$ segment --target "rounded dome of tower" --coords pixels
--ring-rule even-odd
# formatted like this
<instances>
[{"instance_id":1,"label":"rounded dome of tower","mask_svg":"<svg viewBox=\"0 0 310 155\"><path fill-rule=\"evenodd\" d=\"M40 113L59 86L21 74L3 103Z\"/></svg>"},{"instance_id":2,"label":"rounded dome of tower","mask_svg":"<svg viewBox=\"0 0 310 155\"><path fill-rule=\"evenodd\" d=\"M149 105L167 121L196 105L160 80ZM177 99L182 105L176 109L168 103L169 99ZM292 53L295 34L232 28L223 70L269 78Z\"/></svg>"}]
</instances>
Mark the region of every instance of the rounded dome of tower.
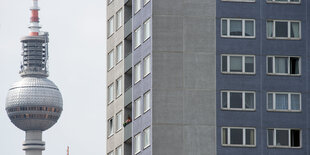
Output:
<instances>
[{"instance_id":1,"label":"rounded dome of tower","mask_svg":"<svg viewBox=\"0 0 310 155\"><path fill-rule=\"evenodd\" d=\"M26 131L31 130L39 130L43 131L48 129L56 123L60 116L63 109L63 104L62 97L59 90L55 84L51 81L46 78L29 77L25 77L14 84L10 89L7 96L6 103L6 109L7 113L13 124L22 130Z\"/></svg>"}]
</instances>

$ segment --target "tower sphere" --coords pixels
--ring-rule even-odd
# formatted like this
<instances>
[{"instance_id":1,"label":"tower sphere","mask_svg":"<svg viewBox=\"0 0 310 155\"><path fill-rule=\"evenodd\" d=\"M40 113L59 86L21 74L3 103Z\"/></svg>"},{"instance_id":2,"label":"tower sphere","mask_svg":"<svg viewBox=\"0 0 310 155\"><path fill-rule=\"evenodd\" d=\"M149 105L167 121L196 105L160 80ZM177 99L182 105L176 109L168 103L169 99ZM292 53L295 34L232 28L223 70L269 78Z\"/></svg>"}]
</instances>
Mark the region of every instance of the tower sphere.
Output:
<instances>
[{"instance_id":1,"label":"tower sphere","mask_svg":"<svg viewBox=\"0 0 310 155\"><path fill-rule=\"evenodd\" d=\"M46 78L28 77L24 77L18 82L13 85L9 90L6 101L6 110L10 119L11 119L12 123L20 129L25 131L32 130L39 130L43 131L48 129L54 125L57 121L61 114L63 108L63 104L62 97L59 90L55 84L51 81Z\"/></svg>"}]
</instances>

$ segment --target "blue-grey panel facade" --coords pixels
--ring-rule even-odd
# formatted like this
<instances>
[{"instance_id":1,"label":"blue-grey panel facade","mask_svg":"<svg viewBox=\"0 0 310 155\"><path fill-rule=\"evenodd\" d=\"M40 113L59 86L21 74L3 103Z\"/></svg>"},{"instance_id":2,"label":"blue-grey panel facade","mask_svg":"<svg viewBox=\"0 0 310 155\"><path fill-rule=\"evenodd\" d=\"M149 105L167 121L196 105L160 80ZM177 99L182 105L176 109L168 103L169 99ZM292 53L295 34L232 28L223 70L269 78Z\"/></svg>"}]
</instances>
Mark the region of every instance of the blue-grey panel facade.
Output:
<instances>
[{"instance_id":1,"label":"blue-grey panel facade","mask_svg":"<svg viewBox=\"0 0 310 155\"><path fill-rule=\"evenodd\" d=\"M266 3L266 0L257 0L253 3L229 2L217 0L216 13L217 18L216 27L217 38L216 40L217 56L216 60L217 68L216 86L217 90L217 155L230 155L234 154L243 155L281 155L286 154L302 155L309 154L309 114L309 104L309 84L308 82L310 73L308 65L309 53L308 47L309 43L309 19L308 21L310 3L305 0L301 0L301 4L288 4ZM221 109L221 90L256 91L256 107L255 111L229 111ZM249 75L225 74L221 73L221 54L242 54L255 55L256 61L256 71L254 75ZM268 112L266 107L267 97L267 92L300 92L302 95L302 112ZM252 39L222 38L220 32L221 18L240 18L255 19L255 24L256 36ZM266 55L301 56L301 76L266 75ZM302 130L302 144L301 148L271 148L267 147L267 128L297 128ZM267 19L292 20L301 20L301 40L275 39L267 39L266 34L266 23ZM221 131L221 127L256 127L256 147L242 147L222 146Z\"/></svg>"},{"instance_id":2,"label":"blue-grey panel facade","mask_svg":"<svg viewBox=\"0 0 310 155\"><path fill-rule=\"evenodd\" d=\"M134 141L134 136L141 133L141 152L136 155L152 155L152 144L146 148L143 147L144 142L143 133L144 129L150 127L151 131L150 139L152 143L152 130L151 126L152 122L152 109L151 109L144 113L143 106L143 95L149 91L152 95L152 68L150 74L144 77L143 74L144 67L143 60L146 56L151 55L151 67L152 65L152 57L151 53L152 45L152 33L151 37L144 41L143 38L144 22L150 18L152 14L152 0L145 5L143 0L140 1L142 6L141 10L134 14L135 6L135 1L133 0L132 3L133 10L132 15L132 21L133 19L132 26L132 39L134 45L135 36L134 32L140 25L142 29L141 37L142 39L142 44L136 48L133 45L132 49L133 53L132 54L132 66L133 70L132 87L132 96L133 94L132 101L132 114L133 118L132 135L133 140L132 147L132 154L135 154L134 150L135 146ZM134 66L141 61L141 80L135 84L134 79L135 79L134 70ZM141 97L141 102L140 106L142 115L136 119L134 117L135 110L135 106L134 102L137 98ZM151 106L152 104L152 96L151 98ZM151 24L152 20L151 18ZM152 30L152 24L151 25Z\"/></svg>"}]
</instances>

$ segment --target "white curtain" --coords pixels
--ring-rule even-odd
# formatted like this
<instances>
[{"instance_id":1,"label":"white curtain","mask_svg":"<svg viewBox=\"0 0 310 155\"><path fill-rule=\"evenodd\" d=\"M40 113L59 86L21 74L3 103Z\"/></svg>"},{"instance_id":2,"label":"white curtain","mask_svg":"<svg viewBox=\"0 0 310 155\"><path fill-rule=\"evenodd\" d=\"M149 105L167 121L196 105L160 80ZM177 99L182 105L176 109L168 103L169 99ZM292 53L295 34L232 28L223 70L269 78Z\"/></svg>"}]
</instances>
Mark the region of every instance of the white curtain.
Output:
<instances>
[{"instance_id":1,"label":"white curtain","mask_svg":"<svg viewBox=\"0 0 310 155\"><path fill-rule=\"evenodd\" d=\"M291 37L294 38L299 38L299 23L297 22L291 22Z\"/></svg>"},{"instance_id":2,"label":"white curtain","mask_svg":"<svg viewBox=\"0 0 310 155\"><path fill-rule=\"evenodd\" d=\"M277 57L279 58L275 58L275 69L276 73L288 73L288 66L287 62L288 64L288 59L286 58L281 58Z\"/></svg>"},{"instance_id":3,"label":"white curtain","mask_svg":"<svg viewBox=\"0 0 310 155\"><path fill-rule=\"evenodd\" d=\"M254 93L245 93L245 105L246 109L254 109Z\"/></svg>"},{"instance_id":4,"label":"white curtain","mask_svg":"<svg viewBox=\"0 0 310 155\"><path fill-rule=\"evenodd\" d=\"M292 94L291 97L291 109L294 110L300 110L300 95L298 94Z\"/></svg>"},{"instance_id":5,"label":"white curtain","mask_svg":"<svg viewBox=\"0 0 310 155\"><path fill-rule=\"evenodd\" d=\"M268 21L267 24L267 37L273 37L273 21Z\"/></svg>"},{"instance_id":6,"label":"white curtain","mask_svg":"<svg viewBox=\"0 0 310 155\"><path fill-rule=\"evenodd\" d=\"M252 21L245 21L245 36L254 36L254 22Z\"/></svg>"},{"instance_id":7,"label":"white curtain","mask_svg":"<svg viewBox=\"0 0 310 155\"><path fill-rule=\"evenodd\" d=\"M279 110L287 110L288 108L288 95L286 94L276 94L276 109Z\"/></svg>"}]
</instances>

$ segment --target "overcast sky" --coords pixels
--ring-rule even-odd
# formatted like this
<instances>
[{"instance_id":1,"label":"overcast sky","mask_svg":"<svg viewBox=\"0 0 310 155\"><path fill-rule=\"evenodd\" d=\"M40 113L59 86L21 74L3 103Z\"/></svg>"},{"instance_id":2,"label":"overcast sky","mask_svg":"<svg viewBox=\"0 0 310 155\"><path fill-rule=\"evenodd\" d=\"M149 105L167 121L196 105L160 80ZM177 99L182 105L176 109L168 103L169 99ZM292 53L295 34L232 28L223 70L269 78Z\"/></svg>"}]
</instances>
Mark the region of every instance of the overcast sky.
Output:
<instances>
[{"instance_id":1,"label":"overcast sky","mask_svg":"<svg viewBox=\"0 0 310 155\"><path fill-rule=\"evenodd\" d=\"M64 103L64 110L57 124L43 133L43 139L46 143L46 150L42 153L45 155L66 155L66 146L70 145L70 155L104 155L106 146L105 142L106 138L105 119L106 115L105 111L106 77L106 60L105 56L106 42L106 0L39 0L40 12L40 22L43 31L48 31L50 35L49 52L49 63L50 79L58 86L62 94ZM5 100L8 90L13 83L21 79L18 73L21 59L22 61L20 38L29 34L28 30L30 15L29 7L32 5L32 0L0 0L0 109L0 155L21 155L25 153L22 150L22 143L25 137L24 132L15 127L10 121L5 110Z\"/></svg>"}]
</instances>

